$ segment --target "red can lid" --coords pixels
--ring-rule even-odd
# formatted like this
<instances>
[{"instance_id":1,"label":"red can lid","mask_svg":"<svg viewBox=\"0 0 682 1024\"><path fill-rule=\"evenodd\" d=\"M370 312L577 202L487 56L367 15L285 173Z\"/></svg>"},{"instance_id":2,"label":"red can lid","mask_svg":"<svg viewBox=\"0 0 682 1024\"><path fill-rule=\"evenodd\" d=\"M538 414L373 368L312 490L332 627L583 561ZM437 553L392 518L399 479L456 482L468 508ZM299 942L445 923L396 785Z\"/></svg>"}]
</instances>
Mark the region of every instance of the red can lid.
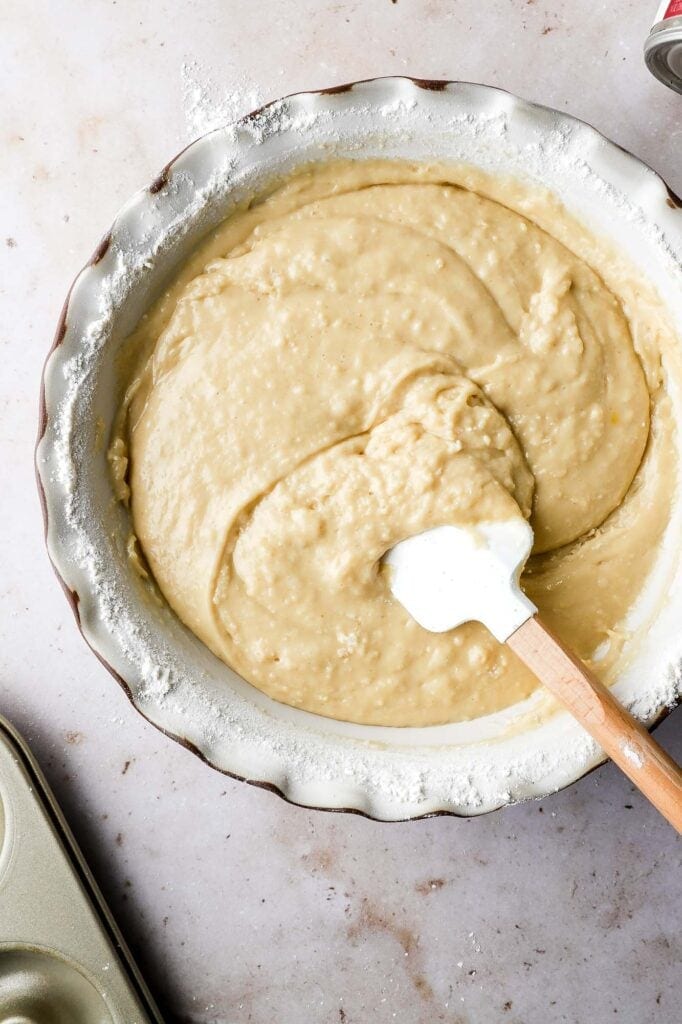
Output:
<instances>
[{"instance_id":1,"label":"red can lid","mask_svg":"<svg viewBox=\"0 0 682 1024\"><path fill-rule=\"evenodd\" d=\"M664 20L678 16L682 16L682 0L671 0L666 4L665 2L662 6L662 12L658 20Z\"/></svg>"}]
</instances>

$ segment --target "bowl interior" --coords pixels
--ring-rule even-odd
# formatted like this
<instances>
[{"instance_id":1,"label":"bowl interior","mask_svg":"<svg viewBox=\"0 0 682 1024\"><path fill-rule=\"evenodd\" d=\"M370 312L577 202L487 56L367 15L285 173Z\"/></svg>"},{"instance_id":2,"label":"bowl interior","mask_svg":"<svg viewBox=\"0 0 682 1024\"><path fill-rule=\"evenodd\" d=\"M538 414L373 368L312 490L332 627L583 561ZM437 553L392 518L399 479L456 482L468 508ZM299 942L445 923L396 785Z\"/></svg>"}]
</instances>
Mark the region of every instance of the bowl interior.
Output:
<instances>
[{"instance_id":1,"label":"bowl interior","mask_svg":"<svg viewBox=\"0 0 682 1024\"><path fill-rule=\"evenodd\" d=\"M45 495L50 555L66 586L77 595L79 621L88 642L124 681L138 709L158 726L182 739L218 768L275 787L292 800L310 805L360 810L382 818L401 818L439 811L477 813L523 797L544 794L575 779L599 760L599 751L566 714L530 729L537 696L519 706L472 722L420 729L390 729L337 722L278 704L249 685L217 659L163 606L148 602L128 564L125 545L131 529L126 512L113 500L105 447L122 393L120 358L124 340L177 267L204 235L270 179L309 162L337 157L363 158L438 159L467 164L548 187L587 227L611 240L657 287L682 338L682 291L679 287L682 221L658 176L583 123L488 87L382 78L329 94L303 94L277 103L193 144L146 190L127 204L96 256L76 281L66 308L61 342L47 363L44 380L47 421L36 459ZM633 616L646 617L666 589L668 599L616 687L619 696L650 722L674 699L681 643L677 635L682 592L679 564L680 513L677 504L662 557ZM681 402L677 370L668 366L669 387L677 409Z\"/></svg>"}]
</instances>

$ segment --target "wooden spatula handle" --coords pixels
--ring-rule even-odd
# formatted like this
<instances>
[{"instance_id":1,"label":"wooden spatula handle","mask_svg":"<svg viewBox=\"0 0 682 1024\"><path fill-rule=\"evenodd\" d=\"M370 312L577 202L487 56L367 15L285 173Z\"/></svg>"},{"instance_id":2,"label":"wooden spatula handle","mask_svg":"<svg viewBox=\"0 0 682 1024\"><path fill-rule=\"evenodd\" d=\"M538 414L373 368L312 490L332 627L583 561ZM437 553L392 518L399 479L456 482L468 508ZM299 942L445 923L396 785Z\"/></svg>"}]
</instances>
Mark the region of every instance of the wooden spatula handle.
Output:
<instances>
[{"instance_id":1,"label":"wooden spatula handle","mask_svg":"<svg viewBox=\"0 0 682 1024\"><path fill-rule=\"evenodd\" d=\"M523 624L506 642L539 679L568 709L639 789L678 832L682 834L682 770L658 744L642 725L627 711L577 657L564 648L560 640L535 616Z\"/></svg>"}]
</instances>

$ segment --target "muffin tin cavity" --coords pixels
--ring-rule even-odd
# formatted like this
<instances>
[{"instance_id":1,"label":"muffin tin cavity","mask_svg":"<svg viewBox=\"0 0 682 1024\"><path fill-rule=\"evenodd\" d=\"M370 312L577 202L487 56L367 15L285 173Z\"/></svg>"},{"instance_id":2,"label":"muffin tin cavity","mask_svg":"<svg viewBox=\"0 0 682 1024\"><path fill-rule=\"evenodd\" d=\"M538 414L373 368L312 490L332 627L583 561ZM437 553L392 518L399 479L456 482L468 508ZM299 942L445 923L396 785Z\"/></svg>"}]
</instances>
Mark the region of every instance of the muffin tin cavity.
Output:
<instances>
[{"instance_id":1,"label":"muffin tin cavity","mask_svg":"<svg viewBox=\"0 0 682 1024\"><path fill-rule=\"evenodd\" d=\"M34 758L14 729L0 715L0 1024L149 1024L160 1021L158 1012L61 814Z\"/></svg>"},{"instance_id":2,"label":"muffin tin cavity","mask_svg":"<svg viewBox=\"0 0 682 1024\"><path fill-rule=\"evenodd\" d=\"M0 1024L112 1024L113 1019L102 996L91 982L72 964L46 951L22 947L0 950Z\"/></svg>"}]
</instances>

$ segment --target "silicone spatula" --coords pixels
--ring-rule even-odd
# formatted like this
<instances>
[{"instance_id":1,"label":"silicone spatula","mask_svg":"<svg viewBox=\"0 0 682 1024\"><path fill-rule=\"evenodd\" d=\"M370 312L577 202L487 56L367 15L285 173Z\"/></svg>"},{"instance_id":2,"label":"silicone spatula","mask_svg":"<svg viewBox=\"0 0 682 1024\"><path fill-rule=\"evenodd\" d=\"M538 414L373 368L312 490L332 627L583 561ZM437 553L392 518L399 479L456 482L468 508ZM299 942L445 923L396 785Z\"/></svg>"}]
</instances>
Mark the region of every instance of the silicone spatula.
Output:
<instances>
[{"instance_id":1,"label":"silicone spatula","mask_svg":"<svg viewBox=\"0 0 682 1024\"><path fill-rule=\"evenodd\" d=\"M425 531L396 544L383 558L389 569L389 585L393 594L421 626L432 632L446 632L467 621L481 621L499 641L508 645L536 676L556 696L678 832L682 834L682 770L613 695L561 641L539 619L536 608L520 589L520 574L533 546L533 531L526 521L520 518L463 527L447 525Z\"/></svg>"}]
</instances>

